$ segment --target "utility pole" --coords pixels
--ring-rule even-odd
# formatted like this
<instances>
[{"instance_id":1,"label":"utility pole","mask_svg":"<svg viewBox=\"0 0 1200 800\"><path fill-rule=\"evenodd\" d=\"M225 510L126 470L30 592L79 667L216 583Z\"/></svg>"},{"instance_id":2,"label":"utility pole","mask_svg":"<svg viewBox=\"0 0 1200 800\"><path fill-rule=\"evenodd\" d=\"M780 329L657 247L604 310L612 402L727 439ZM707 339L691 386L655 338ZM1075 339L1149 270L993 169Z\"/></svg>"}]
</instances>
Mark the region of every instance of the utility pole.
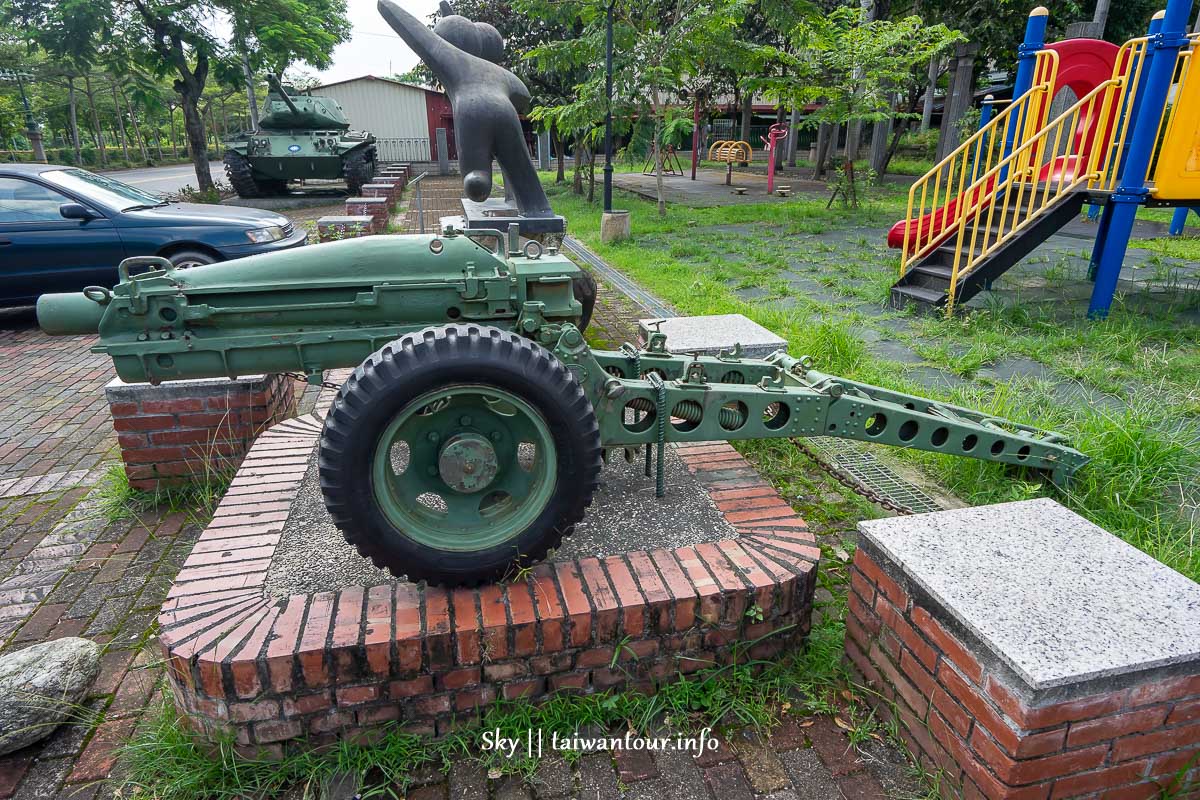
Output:
<instances>
[{"instance_id":1,"label":"utility pole","mask_svg":"<svg viewBox=\"0 0 1200 800\"><path fill-rule=\"evenodd\" d=\"M33 153L34 160L43 164L47 161L43 146L40 128L34 118L24 85L24 81L31 78L31 74L16 70L0 70L0 80L16 81L24 108L27 138L29 139Z\"/></svg>"},{"instance_id":2,"label":"utility pole","mask_svg":"<svg viewBox=\"0 0 1200 800\"><path fill-rule=\"evenodd\" d=\"M606 31L606 90L605 141L605 161L603 169L603 203L605 212L612 212L612 176L613 172L612 157L613 151L612 128L613 61L613 26L614 0L609 0L607 8Z\"/></svg>"}]
</instances>

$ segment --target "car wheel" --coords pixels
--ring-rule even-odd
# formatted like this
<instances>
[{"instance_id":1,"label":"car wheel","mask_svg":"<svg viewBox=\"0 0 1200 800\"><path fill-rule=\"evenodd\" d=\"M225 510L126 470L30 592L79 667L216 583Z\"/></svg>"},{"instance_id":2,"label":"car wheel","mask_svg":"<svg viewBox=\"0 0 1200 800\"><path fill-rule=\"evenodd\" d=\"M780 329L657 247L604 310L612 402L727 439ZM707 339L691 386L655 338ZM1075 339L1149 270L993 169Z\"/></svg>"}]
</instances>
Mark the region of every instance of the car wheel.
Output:
<instances>
[{"instance_id":1,"label":"car wheel","mask_svg":"<svg viewBox=\"0 0 1200 800\"><path fill-rule=\"evenodd\" d=\"M184 250L171 254L168 259L176 269L183 269L215 263L218 259L211 254L199 251L189 250Z\"/></svg>"}]
</instances>

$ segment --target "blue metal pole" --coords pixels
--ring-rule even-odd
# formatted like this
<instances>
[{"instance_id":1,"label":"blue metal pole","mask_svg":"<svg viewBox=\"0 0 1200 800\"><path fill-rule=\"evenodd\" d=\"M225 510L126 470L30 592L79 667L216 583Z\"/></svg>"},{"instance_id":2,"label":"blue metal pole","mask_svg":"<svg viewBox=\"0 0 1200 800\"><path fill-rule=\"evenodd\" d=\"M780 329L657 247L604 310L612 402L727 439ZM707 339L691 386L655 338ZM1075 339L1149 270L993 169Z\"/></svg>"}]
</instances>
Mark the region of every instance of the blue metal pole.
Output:
<instances>
[{"instance_id":1,"label":"blue metal pole","mask_svg":"<svg viewBox=\"0 0 1200 800\"><path fill-rule=\"evenodd\" d=\"M982 163L983 154L988 152L989 134L985 134L978 140L973 158L971 183L978 179ZM981 106L979 127L980 131L984 130L994 115L994 95L988 94L984 99Z\"/></svg>"},{"instance_id":2,"label":"blue metal pole","mask_svg":"<svg viewBox=\"0 0 1200 800\"><path fill-rule=\"evenodd\" d=\"M1189 211L1195 213L1200 217L1200 206L1193 206L1189 207L1180 207L1175 210L1169 230L1169 236L1179 236L1183 234L1185 229Z\"/></svg>"},{"instance_id":3,"label":"blue metal pole","mask_svg":"<svg viewBox=\"0 0 1200 800\"><path fill-rule=\"evenodd\" d=\"M1098 260L1095 284L1088 313L1093 318L1105 318L1109 312L1139 205L1144 203L1149 194L1146 182L1160 120L1164 111L1179 52L1187 43L1186 28L1192 0L1169 0L1160 31L1149 39L1147 53L1151 62L1144 67L1145 85L1120 181L1107 210L1111 218Z\"/></svg>"},{"instance_id":4,"label":"blue metal pole","mask_svg":"<svg viewBox=\"0 0 1200 800\"><path fill-rule=\"evenodd\" d=\"M1104 251L1111 220L1106 216L1101 219L1087 274L1088 280L1095 281L1099 263L1100 256ZM1125 113L1133 120L1137 119L1146 85L1146 81L1137 81L1136 91L1127 104ZM1134 69L1132 65L1128 68L1126 92L1133 91L1136 73L1148 71L1152 53L1148 47L1141 63ZM1132 123L1125 130L1120 160L1113 169L1116 173L1121 175L1130 151L1129 147L1135 127ZM1147 37L1153 37L1160 33L1165 12L1160 10L1152 16L1147 32ZM1097 206L1092 206L1088 215L1088 219L1095 219L1103 209ZM1112 150L1117 151L1118 145L1114 142ZM1104 209L1110 207L1106 202Z\"/></svg>"},{"instance_id":5,"label":"blue metal pole","mask_svg":"<svg viewBox=\"0 0 1200 800\"><path fill-rule=\"evenodd\" d=\"M1014 84L1012 101L1015 105L1021 97L1030 91L1034 79L1036 55L1044 46L1049 13L1047 8L1040 6L1031 11L1028 18L1023 42L1018 48L1018 60L1016 76ZM1021 113L1014 113L1010 118L1006 135L1003 156L1008 157L1017 144L1016 139L1018 133L1018 119Z\"/></svg>"}]
</instances>

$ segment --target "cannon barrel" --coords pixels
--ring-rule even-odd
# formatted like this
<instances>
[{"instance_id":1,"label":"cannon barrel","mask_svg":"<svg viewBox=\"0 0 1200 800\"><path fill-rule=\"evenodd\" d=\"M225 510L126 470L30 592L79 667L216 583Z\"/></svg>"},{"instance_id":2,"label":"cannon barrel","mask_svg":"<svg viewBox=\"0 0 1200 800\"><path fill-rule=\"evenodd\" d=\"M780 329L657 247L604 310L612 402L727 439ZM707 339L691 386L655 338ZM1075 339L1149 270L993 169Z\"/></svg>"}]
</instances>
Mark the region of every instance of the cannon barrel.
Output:
<instances>
[{"instance_id":1,"label":"cannon barrel","mask_svg":"<svg viewBox=\"0 0 1200 800\"><path fill-rule=\"evenodd\" d=\"M98 290L89 289L87 294L82 292L68 293L46 294L39 297L36 308L38 324L44 332L53 335L85 335L98 333L99 325L106 307L97 300L102 296Z\"/></svg>"},{"instance_id":2,"label":"cannon barrel","mask_svg":"<svg viewBox=\"0 0 1200 800\"><path fill-rule=\"evenodd\" d=\"M280 97L280 98L293 114L300 115L300 111L292 100L276 75L268 74L267 79L270 86Z\"/></svg>"}]
</instances>

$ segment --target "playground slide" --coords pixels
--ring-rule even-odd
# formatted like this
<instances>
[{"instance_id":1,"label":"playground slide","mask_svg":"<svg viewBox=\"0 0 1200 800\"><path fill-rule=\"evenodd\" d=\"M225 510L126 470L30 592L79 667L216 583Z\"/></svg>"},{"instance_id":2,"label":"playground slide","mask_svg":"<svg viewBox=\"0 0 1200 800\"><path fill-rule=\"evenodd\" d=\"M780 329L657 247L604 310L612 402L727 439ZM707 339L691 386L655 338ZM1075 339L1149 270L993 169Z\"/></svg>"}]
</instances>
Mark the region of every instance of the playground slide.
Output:
<instances>
[{"instance_id":1,"label":"playground slide","mask_svg":"<svg viewBox=\"0 0 1200 800\"><path fill-rule=\"evenodd\" d=\"M1112 75L1119 49L1116 45L1102 40L1088 39L1072 39L1046 45L1046 49L1057 51L1059 61L1052 97L1064 89L1070 89L1076 97L1082 97ZM918 240L928 241L930 237L944 243L952 232L943 228L955 222L957 206L965 199L960 195L917 219L897 221L886 235L889 248L899 249L904 246L906 227L909 232L910 245ZM1060 180L1072 176L1080 163L1086 160L1089 154L1086 148L1082 148L1079 155L1060 157L1042 167L1039 180ZM979 199L979 213L984 212L995 198L991 196L994 181L978 188L985 196ZM1077 135L1085 144L1093 138L1084 134L1099 122L1090 118L1085 121ZM1106 128L1112 127L1112 119L1104 121Z\"/></svg>"}]
</instances>

